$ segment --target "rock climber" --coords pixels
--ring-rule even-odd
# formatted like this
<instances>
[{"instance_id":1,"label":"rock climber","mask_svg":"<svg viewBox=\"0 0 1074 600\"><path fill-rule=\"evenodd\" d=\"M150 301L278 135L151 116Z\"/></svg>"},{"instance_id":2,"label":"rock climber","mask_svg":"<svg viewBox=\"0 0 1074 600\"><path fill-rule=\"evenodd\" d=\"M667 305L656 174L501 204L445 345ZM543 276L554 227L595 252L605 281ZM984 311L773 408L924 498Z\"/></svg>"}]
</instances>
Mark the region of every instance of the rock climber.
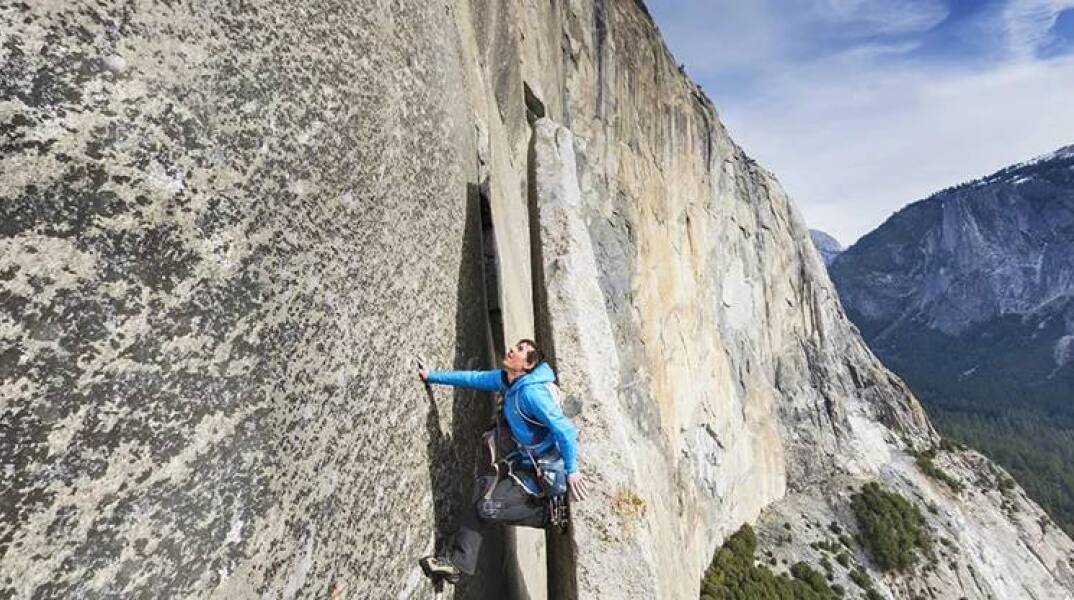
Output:
<instances>
[{"instance_id":1,"label":"rock climber","mask_svg":"<svg viewBox=\"0 0 1074 600\"><path fill-rule=\"evenodd\" d=\"M587 492L586 483L577 466L576 445L576 429L559 407L554 371L542 358L534 340L523 339L507 350L500 369L485 371L430 371L419 365L419 376L425 383L465 387L499 393L503 396L495 427L486 433L485 440L490 449L491 473L477 476L473 503L465 510L460 528L455 534L449 557L425 556L418 562L428 578L456 583L461 573L471 575L475 572L484 528L492 523L543 528L557 523L556 502L565 502L568 489L571 500L582 500Z\"/></svg>"}]
</instances>

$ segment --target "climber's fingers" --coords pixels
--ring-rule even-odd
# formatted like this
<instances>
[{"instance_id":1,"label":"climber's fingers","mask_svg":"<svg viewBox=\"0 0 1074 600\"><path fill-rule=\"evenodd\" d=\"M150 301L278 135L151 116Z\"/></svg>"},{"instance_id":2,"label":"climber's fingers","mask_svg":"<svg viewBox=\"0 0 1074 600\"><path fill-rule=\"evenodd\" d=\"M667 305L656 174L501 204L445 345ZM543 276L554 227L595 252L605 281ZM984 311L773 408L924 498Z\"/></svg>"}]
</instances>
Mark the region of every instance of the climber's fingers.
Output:
<instances>
[{"instance_id":1,"label":"climber's fingers","mask_svg":"<svg viewBox=\"0 0 1074 600\"><path fill-rule=\"evenodd\" d=\"M568 486L572 500L582 501L586 497L587 493L587 485L585 479L579 471L568 475Z\"/></svg>"}]
</instances>

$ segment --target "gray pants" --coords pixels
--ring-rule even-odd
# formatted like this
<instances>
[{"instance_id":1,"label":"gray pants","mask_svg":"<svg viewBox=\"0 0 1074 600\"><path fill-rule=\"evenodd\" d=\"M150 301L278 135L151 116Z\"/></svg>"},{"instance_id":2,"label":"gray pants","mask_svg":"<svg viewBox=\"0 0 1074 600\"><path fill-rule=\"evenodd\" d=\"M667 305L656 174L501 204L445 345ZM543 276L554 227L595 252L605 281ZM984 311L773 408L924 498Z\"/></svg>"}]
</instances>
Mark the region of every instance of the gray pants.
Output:
<instances>
[{"instance_id":1,"label":"gray pants","mask_svg":"<svg viewBox=\"0 0 1074 600\"><path fill-rule=\"evenodd\" d=\"M475 483L474 501L465 512L461 525L454 537L451 559L452 563L462 572L472 576L476 569L484 528L493 523L541 528L545 527L547 520L546 509L542 500L531 497L509 477L497 482L488 499L484 496L485 490L497 479L495 475L479 476Z\"/></svg>"}]
</instances>

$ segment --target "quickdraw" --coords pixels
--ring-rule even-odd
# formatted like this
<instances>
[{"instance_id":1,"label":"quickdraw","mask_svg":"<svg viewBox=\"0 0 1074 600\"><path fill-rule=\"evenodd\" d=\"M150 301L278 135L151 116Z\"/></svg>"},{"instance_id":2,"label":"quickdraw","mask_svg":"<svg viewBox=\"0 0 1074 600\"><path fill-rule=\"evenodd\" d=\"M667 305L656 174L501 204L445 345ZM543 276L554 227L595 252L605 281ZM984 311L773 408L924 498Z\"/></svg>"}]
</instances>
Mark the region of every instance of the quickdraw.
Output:
<instances>
[{"instance_id":1,"label":"quickdraw","mask_svg":"<svg viewBox=\"0 0 1074 600\"><path fill-rule=\"evenodd\" d=\"M570 511L568 498L566 494L551 496L547 499L548 515L548 521L550 526L558 528L562 530L567 528L570 522Z\"/></svg>"}]
</instances>

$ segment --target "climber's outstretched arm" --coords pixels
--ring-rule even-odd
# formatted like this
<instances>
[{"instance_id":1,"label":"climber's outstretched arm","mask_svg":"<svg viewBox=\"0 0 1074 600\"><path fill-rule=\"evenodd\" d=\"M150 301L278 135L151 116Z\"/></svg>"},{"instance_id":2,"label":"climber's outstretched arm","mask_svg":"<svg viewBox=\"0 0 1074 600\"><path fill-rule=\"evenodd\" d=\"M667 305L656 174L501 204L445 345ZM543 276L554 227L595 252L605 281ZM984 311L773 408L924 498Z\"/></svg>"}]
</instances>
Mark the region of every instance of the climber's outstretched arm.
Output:
<instances>
[{"instance_id":1,"label":"climber's outstretched arm","mask_svg":"<svg viewBox=\"0 0 1074 600\"><path fill-rule=\"evenodd\" d=\"M423 380L429 383L470 388L493 392L499 392L506 388L506 379L502 370L476 371L429 371L421 369L419 373Z\"/></svg>"}]
</instances>

